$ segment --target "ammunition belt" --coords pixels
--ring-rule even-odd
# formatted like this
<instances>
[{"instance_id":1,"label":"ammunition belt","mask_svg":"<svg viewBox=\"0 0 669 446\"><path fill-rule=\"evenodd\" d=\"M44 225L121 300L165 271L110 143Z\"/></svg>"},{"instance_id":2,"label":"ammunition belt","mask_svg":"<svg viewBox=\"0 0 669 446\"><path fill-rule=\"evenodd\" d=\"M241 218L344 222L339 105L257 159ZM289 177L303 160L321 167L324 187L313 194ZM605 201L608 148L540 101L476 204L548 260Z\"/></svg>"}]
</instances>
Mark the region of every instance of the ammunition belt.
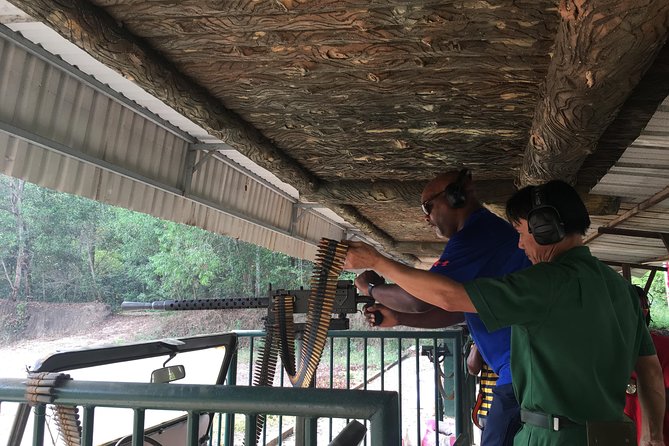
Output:
<instances>
[{"instance_id":1,"label":"ammunition belt","mask_svg":"<svg viewBox=\"0 0 669 446\"><path fill-rule=\"evenodd\" d=\"M347 250L347 246L337 241L323 238L319 244L311 280L311 286L307 311L305 328L302 339L299 365L295 360L295 334L293 316L293 297L289 295L277 295L270 304L272 308L266 322L266 334L263 346L256 362L253 384L257 386L271 386L273 382L278 354L280 354L284 369L294 387L309 387L312 383L326 343L336 293L337 281L342 270ZM256 420L256 444L261 435L265 419L263 415L257 415Z\"/></svg>"},{"instance_id":2,"label":"ammunition belt","mask_svg":"<svg viewBox=\"0 0 669 446\"><path fill-rule=\"evenodd\" d=\"M61 373L49 372L45 372L39 373L29 372L25 396L28 403L32 406L39 404L49 404L54 401L57 387L67 380L71 380L70 375ZM81 426L78 407L74 406L56 405L52 407L57 428L66 446L79 446L81 443Z\"/></svg>"}]
</instances>

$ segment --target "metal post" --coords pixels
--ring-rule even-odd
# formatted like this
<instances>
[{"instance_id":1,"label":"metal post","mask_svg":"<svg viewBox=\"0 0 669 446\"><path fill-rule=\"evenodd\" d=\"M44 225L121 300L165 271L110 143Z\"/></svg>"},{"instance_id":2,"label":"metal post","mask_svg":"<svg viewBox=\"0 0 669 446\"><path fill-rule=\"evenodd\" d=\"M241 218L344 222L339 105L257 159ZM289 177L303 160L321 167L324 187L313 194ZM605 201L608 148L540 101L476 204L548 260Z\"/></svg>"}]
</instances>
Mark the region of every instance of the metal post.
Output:
<instances>
[{"instance_id":1,"label":"metal post","mask_svg":"<svg viewBox=\"0 0 669 446\"><path fill-rule=\"evenodd\" d=\"M318 418L310 417L303 418L304 422L304 436L303 443L308 446L318 446L318 432L317 428Z\"/></svg>"},{"instance_id":2,"label":"metal post","mask_svg":"<svg viewBox=\"0 0 669 446\"><path fill-rule=\"evenodd\" d=\"M199 446L199 430L200 412L190 411L188 412L187 431L187 441L188 446Z\"/></svg>"},{"instance_id":3,"label":"metal post","mask_svg":"<svg viewBox=\"0 0 669 446\"><path fill-rule=\"evenodd\" d=\"M245 437L244 444L248 446L256 444L257 414L247 414L246 416Z\"/></svg>"},{"instance_id":4,"label":"metal post","mask_svg":"<svg viewBox=\"0 0 669 446\"><path fill-rule=\"evenodd\" d=\"M455 394L454 399L455 409L455 423L456 437L465 431L464 424L464 420L469 418L464 414L463 395L464 384L463 367L463 344L462 331L460 330L454 338L454 350L453 354L454 362L454 390Z\"/></svg>"},{"instance_id":5,"label":"metal post","mask_svg":"<svg viewBox=\"0 0 669 446\"><path fill-rule=\"evenodd\" d=\"M94 413L95 408L91 406L84 407L83 420L82 442L82 446L92 446L93 444Z\"/></svg>"},{"instance_id":6,"label":"metal post","mask_svg":"<svg viewBox=\"0 0 669 446\"><path fill-rule=\"evenodd\" d=\"M371 435L371 446L380 446L401 445L401 424L398 406L399 408L398 394L394 393L389 399L387 404L384 404L371 418L371 425L370 429Z\"/></svg>"},{"instance_id":7,"label":"metal post","mask_svg":"<svg viewBox=\"0 0 669 446\"><path fill-rule=\"evenodd\" d=\"M227 413L225 416L225 429L223 439L223 446L233 446L234 442L234 433L235 413ZM233 386L237 384L237 379L238 350L237 352L236 350L231 359L226 380L226 385Z\"/></svg>"},{"instance_id":8,"label":"metal post","mask_svg":"<svg viewBox=\"0 0 669 446\"><path fill-rule=\"evenodd\" d=\"M307 438L310 437L314 438L316 437L311 435L318 431L311 424L308 418L298 416L295 420L295 427L294 431L295 435L295 446L311 446L311 444L306 442ZM302 332L296 333L295 353L296 365L301 363ZM314 372L311 383L309 384L309 388L313 388L316 381L316 372ZM311 431L313 428L314 432Z\"/></svg>"},{"instance_id":9,"label":"metal post","mask_svg":"<svg viewBox=\"0 0 669 446\"><path fill-rule=\"evenodd\" d=\"M18 406L12 427L7 445L9 446L20 445L22 441L23 436L30 414L31 407L26 403L20 403Z\"/></svg>"},{"instance_id":10,"label":"metal post","mask_svg":"<svg viewBox=\"0 0 669 446\"><path fill-rule=\"evenodd\" d=\"M144 446L144 433L145 413L145 409L134 409L133 432L132 446Z\"/></svg>"},{"instance_id":11,"label":"metal post","mask_svg":"<svg viewBox=\"0 0 669 446\"><path fill-rule=\"evenodd\" d=\"M45 424L45 420L46 404L39 404L34 407L34 421L33 442L33 446L41 446L44 444Z\"/></svg>"}]
</instances>

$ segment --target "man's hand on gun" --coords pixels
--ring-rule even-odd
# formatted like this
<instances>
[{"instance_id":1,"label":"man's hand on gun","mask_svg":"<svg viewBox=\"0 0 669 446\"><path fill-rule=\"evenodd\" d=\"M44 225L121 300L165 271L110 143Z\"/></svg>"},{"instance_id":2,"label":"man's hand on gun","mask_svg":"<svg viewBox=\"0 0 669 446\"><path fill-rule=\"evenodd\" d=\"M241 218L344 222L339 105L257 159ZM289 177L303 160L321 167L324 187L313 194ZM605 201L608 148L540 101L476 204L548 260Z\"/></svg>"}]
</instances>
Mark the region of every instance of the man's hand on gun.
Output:
<instances>
[{"instance_id":1,"label":"man's hand on gun","mask_svg":"<svg viewBox=\"0 0 669 446\"><path fill-rule=\"evenodd\" d=\"M376 304L366 306L364 310L364 315L369 325L373 327L393 327L399 324L397 313L393 310L388 308L381 304ZM378 315L381 315L381 323L377 323Z\"/></svg>"},{"instance_id":2,"label":"man's hand on gun","mask_svg":"<svg viewBox=\"0 0 669 446\"><path fill-rule=\"evenodd\" d=\"M379 259L383 256L371 246L359 241L344 241L348 247L346 259L344 265L344 269L350 270L373 269Z\"/></svg>"},{"instance_id":3,"label":"man's hand on gun","mask_svg":"<svg viewBox=\"0 0 669 446\"><path fill-rule=\"evenodd\" d=\"M364 295L369 295L369 285L371 284L376 285L385 284L385 279L377 274L376 272L369 270L358 275L355 280L354 283L359 292Z\"/></svg>"},{"instance_id":4,"label":"man's hand on gun","mask_svg":"<svg viewBox=\"0 0 669 446\"><path fill-rule=\"evenodd\" d=\"M373 271L367 270L357 276L354 282L354 284L360 293L364 295L369 295L373 300L373 297L370 292L373 286L380 285L385 283L385 279ZM390 322L385 319L386 314L374 308L378 307L386 308L379 304L367 304L363 309L363 313L370 326L378 326L387 327L396 325L397 324L389 325Z\"/></svg>"}]
</instances>

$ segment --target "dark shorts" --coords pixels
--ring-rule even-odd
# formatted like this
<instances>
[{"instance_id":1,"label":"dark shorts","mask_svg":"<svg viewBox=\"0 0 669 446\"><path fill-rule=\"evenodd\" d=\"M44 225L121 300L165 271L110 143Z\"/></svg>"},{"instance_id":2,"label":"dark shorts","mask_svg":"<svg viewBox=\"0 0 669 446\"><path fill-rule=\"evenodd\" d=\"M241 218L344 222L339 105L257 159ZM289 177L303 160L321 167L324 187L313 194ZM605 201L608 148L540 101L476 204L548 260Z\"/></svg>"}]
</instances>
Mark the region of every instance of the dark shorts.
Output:
<instances>
[{"instance_id":1,"label":"dark shorts","mask_svg":"<svg viewBox=\"0 0 669 446\"><path fill-rule=\"evenodd\" d=\"M520 416L520 408L515 396L513 389L512 384L506 384L493 387L493 401L486 419L486 423L481 436L481 446L512 446L515 435L521 427Z\"/></svg>"}]
</instances>

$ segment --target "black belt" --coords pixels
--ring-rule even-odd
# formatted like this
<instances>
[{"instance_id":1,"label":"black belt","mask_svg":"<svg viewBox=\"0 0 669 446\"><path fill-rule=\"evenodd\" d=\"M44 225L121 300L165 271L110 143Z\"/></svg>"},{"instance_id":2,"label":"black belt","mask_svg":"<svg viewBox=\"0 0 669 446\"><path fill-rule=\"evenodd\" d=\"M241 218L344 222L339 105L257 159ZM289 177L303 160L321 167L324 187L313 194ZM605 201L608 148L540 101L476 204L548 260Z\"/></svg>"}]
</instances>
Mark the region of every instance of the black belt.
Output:
<instances>
[{"instance_id":1,"label":"black belt","mask_svg":"<svg viewBox=\"0 0 669 446\"><path fill-rule=\"evenodd\" d=\"M580 424L573 421L565 417L547 414L521 409L521 421L531 425L548 429L554 431L560 431L562 428L579 426Z\"/></svg>"}]
</instances>

